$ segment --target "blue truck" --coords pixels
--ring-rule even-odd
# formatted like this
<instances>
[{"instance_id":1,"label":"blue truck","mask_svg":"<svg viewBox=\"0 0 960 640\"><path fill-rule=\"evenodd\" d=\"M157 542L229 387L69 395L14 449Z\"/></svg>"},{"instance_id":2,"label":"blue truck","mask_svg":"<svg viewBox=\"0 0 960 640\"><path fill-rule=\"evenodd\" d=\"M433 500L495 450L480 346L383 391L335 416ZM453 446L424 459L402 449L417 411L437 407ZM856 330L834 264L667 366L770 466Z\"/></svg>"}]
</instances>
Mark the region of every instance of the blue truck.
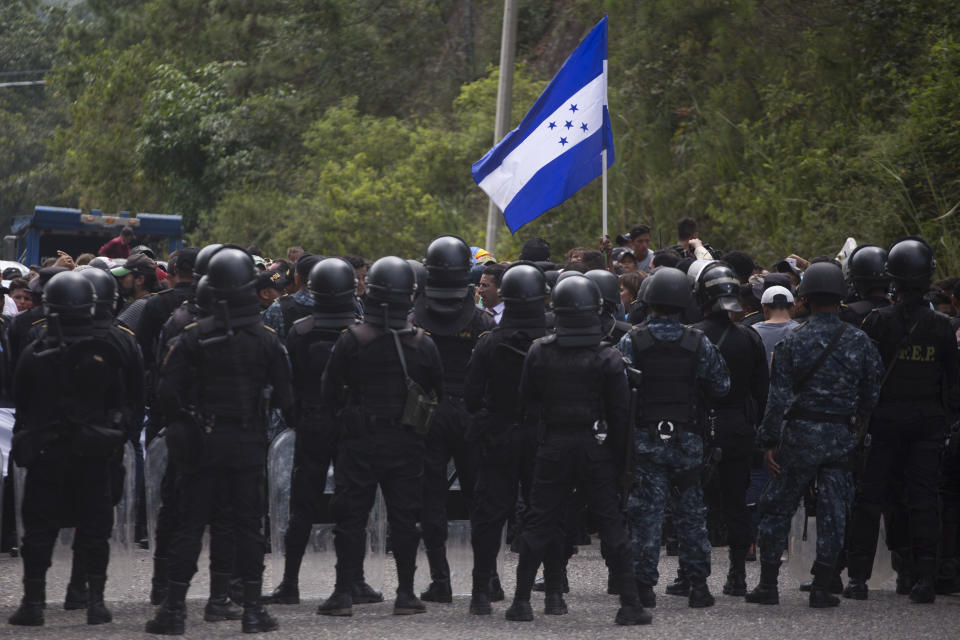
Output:
<instances>
[{"instance_id":1,"label":"blue truck","mask_svg":"<svg viewBox=\"0 0 960 640\"><path fill-rule=\"evenodd\" d=\"M44 206L36 206L33 215L14 217L10 234L3 239L3 258L27 265L36 265L48 257L57 257L57 251L61 249L75 258L82 253L92 253L96 255L102 245L117 235L124 226L130 225L136 233L136 244L150 246L157 254L158 258L180 248L182 243L182 217L178 215L139 213L132 217L127 211L111 215L95 210L85 213L80 209Z\"/></svg>"}]
</instances>

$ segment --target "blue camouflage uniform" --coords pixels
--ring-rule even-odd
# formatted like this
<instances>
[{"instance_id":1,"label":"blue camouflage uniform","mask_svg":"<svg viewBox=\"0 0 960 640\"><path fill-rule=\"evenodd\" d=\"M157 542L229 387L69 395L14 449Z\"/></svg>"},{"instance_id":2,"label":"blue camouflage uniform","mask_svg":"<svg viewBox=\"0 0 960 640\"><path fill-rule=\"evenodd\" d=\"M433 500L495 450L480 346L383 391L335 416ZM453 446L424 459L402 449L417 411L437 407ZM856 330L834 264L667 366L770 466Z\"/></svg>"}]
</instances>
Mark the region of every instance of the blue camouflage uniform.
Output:
<instances>
[{"instance_id":1,"label":"blue camouflage uniform","mask_svg":"<svg viewBox=\"0 0 960 640\"><path fill-rule=\"evenodd\" d=\"M640 585L654 586L657 582L663 511L671 495L671 479L685 473L699 474L697 469L703 460L703 440L695 431L684 431L666 443L646 428L637 428L635 434L635 484L628 499L628 513L634 533L633 552L636 579ZM695 582L706 578L710 573L711 548L706 528L706 510L701 483L698 478L680 490L680 496L673 496L680 562L685 568L687 577ZM712 396L723 396L729 391L730 383L728 368L720 353L707 337L703 336L697 348L696 378L702 389ZM686 331L699 331L686 328L676 319L654 317L645 323L652 337L658 341L678 342ZM618 342L617 348L629 365L634 365L634 347L629 333ZM657 372L643 372L645 376L655 376Z\"/></svg>"},{"instance_id":2,"label":"blue camouflage uniform","mask_svg":"<svg viewBox=\"0 0 960 640\"><path fill-rule=\"evenodd\" d=\"M769 483L759 502L760 517L758 540L762 562L779 565L781 556L786 547L791 520L811 480L817 481L817 562L833 565L843 545L845 526L854 488L848 457L857 444L857 436L851 426L851 417L868 416L877 401L883 366L874 344L862 331L848 326L833 352L798 390L793 387L815 363L843 323L835 312L813 315L805 324L789 334L775 347L766 411L757 436L758 443L765 450L775 449L780 471Z\"/></svg>"},{"instance_id":3,"label":"blue camouflage uniform","mask_svg":"<svg viewBox=\"0 0 960 640\"><path fill-rule=\"evenodd\" d=\"M262 320L265 325L271 328L275 331L283 343L286 338L286 328L282 309L278 301L274 301L262 314ZM291 295L295 302L302 306L312 308L314 304L312 295L308 289L303 289Z\"/></svg>"}]
</instances>

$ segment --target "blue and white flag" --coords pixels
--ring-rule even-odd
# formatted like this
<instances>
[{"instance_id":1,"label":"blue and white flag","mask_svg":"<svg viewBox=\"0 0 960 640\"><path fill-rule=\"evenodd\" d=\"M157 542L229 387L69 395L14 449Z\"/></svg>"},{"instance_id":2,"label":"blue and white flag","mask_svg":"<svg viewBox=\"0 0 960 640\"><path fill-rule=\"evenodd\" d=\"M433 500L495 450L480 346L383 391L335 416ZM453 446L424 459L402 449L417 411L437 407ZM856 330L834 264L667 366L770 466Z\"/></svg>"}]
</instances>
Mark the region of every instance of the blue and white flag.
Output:
<instances>
[{"instance_id":1,"label":"blue and white flag","mask_svg":"<svg viewBox=\"0 0 960 640\"><path fill-rule=\"evenodd\" d=\"M601 151L607 149L607 167L614 162L612 133L607 104L607 59L608 19L604 17L573 52L516 129L509 133L472 167L473 178L503 212L507 226L514 232L546 211L560 204L602 173Z\"/></svg>"}]
</instances>

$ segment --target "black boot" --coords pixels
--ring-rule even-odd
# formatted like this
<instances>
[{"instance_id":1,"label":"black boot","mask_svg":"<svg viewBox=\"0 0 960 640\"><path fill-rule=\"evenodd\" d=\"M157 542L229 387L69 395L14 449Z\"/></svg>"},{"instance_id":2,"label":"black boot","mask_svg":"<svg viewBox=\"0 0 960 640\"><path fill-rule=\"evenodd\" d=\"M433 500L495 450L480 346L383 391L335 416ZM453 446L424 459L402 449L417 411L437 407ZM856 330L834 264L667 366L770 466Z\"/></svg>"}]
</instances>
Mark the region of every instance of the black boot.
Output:
<instances>
[{"instance_id":1,"label":"black boot","mask_svg":"<svg viewBox=\"0 0 960 640\"><path fill-rule=\"evenodd\" d=\"M512 621L532 621L534 618L532 608L529 599L523 600L517 599L516 596L511 605L505 612L505 619Z\"/></svg>"},{"instance_id":2,"label":"black boot","mask_svg":"<svg viewBox=\"0 0 960 640\"><path fill-rule=\"evenodd\" d=\"M809 606L813 608L824 608L835 607L839 605L840 601L836 596L830 593L830 585L835 572L833 563L828 564L819 562L816 562L814 566L814 576L809 597Z\"/></svg>"},{"instance_id":3,"label":"black boot","mask_svg":"<svg viewBox=\"0 0 960 640\"><path fill-rule=\"evenodd\" d=\"M204 620L208 622L216 622L230 620L239 620L243 618L243 610L230 600L229 594L231 574L226 573L211 572L210 581L210 596L204 610Z\"/></svg>"},{"instance_id":4,"label":"black boot","mask_svg":"<svg viewBox=\"0 0 960 640\"><path fill-rule=\"evenodd\" d=\"M690 586L688 600L688 606L692 608L704 608L713 606L715 603L715 598L710 592L706 582L705 578L694 580L689 580Z\"/></svg>"},{"instance_id":5,"label":"black boot","mask_svg":"<svg viewBox=\"0 0 960 640\"><path fill-rule=\"evenodd\" d=\"M538 567L530 561L529 557L525 553L522 545L517 568L517 572L515 592L512 604L505 612L506 619L512 621L532 621L534 617L530 601L530 595Z\"/></svg>"},{"instance_id":6,"label":"black boot","mask_svg":"<svg viewBox=\"0 0 960 640\"><path fill-rule=\"evenodd\" d=\"M665 591L667 595L682 596L687 597L690 592L690 585L682 565L678 566L677 576L673 582L666 587Z\"/></svg>"},{"instance_id":7,"label":"black boot","mask_svg":"<svg viewBox=\"0 0 960 640\"><path fill-rule=\"evenodd\" d=\"M393 613L395 615L410 615L424 613L426 612L426 608L422 601L416 597L412 590L402 590L397 588L395 603ZM447 602L453 601L451 597Z\"/></svg>"},{"instance_id":8,"label":"black boot","mask_svg":"<svg viewBox=\"0 0 960 640\"><path fill-rule=\"evenodd\" d=\"M896 583L896 593L899 595L909 595L913 587L916 580L916 569L914 565L913 558L912 549L908 548L901 548L891 551L891 558L893 567L897 574Z\"/></svg>"},{"instance_id":9,"label":"black boot","mask_svg":"<svg viewBox=\"0 0 960 640\"><path fill-rule=\"evenodd\" d=\"M730 549L728 554L730 564L726 580L722 590L725 595L738 596L745 596L747 592L746 586L745 573L746 549Z\"/></svg>"},{"instance_id":10,"label":"black boot","mask_svg":"<svg viewBox=\"0 0 960 640\"><path fill-rule=\"evenodd\" d=\"M568 613L568 609L561 592L548 592L545 594L544 607L544 615L564 615Z\"/></svg>"},{"instance_id":11,"label":"black boot","mask_svg":"<svg viewBox=\"0 0 960 640\"><path fill-rule=\"evenodd\" d=\"M918 557L916 560L916 580L910 592L909 597L912 603L934 603L936 594L934 586L934 577L936 569L936 558L930 558Z\"/></svg>"},{"instance_id":12,"label":"black boot","mask_svg":"<svg viewBox=\"0 0 960 640\"><path fill-rule=\"evenodd\" d=\"M353 604L366 604L383 602L383 595L361 579L360 581L354 582L351 586L351 593Z\"/></svg>"},{"instance_id":13,"label":"black boot","mask_svg":"<svg viewBox=\"0 0 960 640\"><path fill-rule=\"evenodd\" d=\"M242 631L246 633L254 633L274 631L278 628L278 623L263 606L261 601L262 581L243 581L243 600Z\"/></svg>"},{"instance_id":14,"label":"black boot","mask_svg":"<svg viewBox=\"0 0 960 640\"><path fill-rule=\"evenodd\" d=\"M746 602L761 604L772 605L779 604L779 597L777 584L779 571L779 563L769 563L761 561L761 575L759 584L751 591L746 594L745 598Z\"/></svg>"},{"instance_id":15,"label":"black boot","mask_svg":"<svg viewBox=\"0 0 960 640\"><path fill-rule=\"evenodd\" d=\"M505 600L505 595L498 575L496 571L494 571L490 578L489 585L488 594L490 602L499 602Z\"/></svg>"},{"instance_id":16,"label":"black boot","mask_svg":"<svg viewBox=\"0 0 960 640\"><path fill-rule=\"evenodd\" d=\"M164 635L183 635L185 631L185 597L189 584L170 581L167 587L167 595L163 605L156 610L155 617L146 623L145 630L148 633Z\"/></svg>"},{"instance_id":17,"label":"black boot","mask_svg":"<svg viewBox=\"0 0 960 640\"><path fill-rule=\"evenodd\" d=\"M335 588L334 592L324 602L320 604L316 612L318 615L335 616L352 616L352 595L348 590L340 588Z\"/></svg>"},{"instance_id":18,"label":"black boot","mask_svg":"<svg viewBox=\"0 0 960 640\"><path fill-rule=\"evenodd\" d=\"M288 581L285 576L277 587L269 594L262 597L262 602L266 604L291 605L297 605L300 603L298 583Z\"/></svg>"},{"instance_id":19,"label":"black boot","mask_svg":"<svg viewBox=\"0 0 960 640\"><path fill-rule=\"evenodd\" d=\"M474 569L473 576L471 598L469 608L470 614L475 615L488 615L492 614L492 609L489 591L489 586L492 580L485 571Z\"/></svg>"},{"instance_id":20,"label":"black boot","mask_svg":"<svg viewBox=\"0 0 960 640\"><path fill-rule=\"evenodd\" d=\"M45 581L41 579L24 579L24 594L20 606L8 620L9 624L20 626L42 626L44 622L45 590Z\"/></svg>"},{"instance_id":21,"label":"black boot","mask_svg":"<svg viewBox=\"0 0 960 640\"><path fill-rule=\"evenodd\" d=\"M88 595L87 618L87 625L94 625L103 624L112 622L112 614L106 607L104 603L104 592L106 580L106 576L96 576L90 575L86 577L89 588Z\"/></svg>"},{"instance_id":22,"label":"black boot","mask_svg":"<svg viewBox=\"0 0 960 640\"><path fill-rule=\"evenodd\" d=\"M617 575L617 588L619 592L620 606L615 618L615 624L622 626L628 626L648 624L652 621L652 615L641 606L641 601L638 591L638 586L631 570Z\"/></svg>"},{"instance_id":23,"label":"black boot","mask_svg":"<svg viewBox=\"0 0 960 640\"><path fill-rule=\"evenodd\" d=\"M638 596L639 601L643 608L652 609L656 607L656 596L653 587L654 586L642 584L638 582L637 584Z\"/></svg>"},{"instance_id":24,"label":"black boot","mask_svg":"<svg viewBox=\"0 0 960 640\"><path fill-rule=\"evenodd\" d=\"M447 561L445 546L436 549L428 550L427 555L431 577L431 583L425 591L421 593L420 599L431 602L446 603L452 603L452 593L449 566Z\"/></svg>"},{"instance_id":25,"label":"black boot","mask_svg":"<svg viewBox=\"0 0 960 640\"><path fill-rule=\"evenodd\" d=\"M167 558L155 558L153 562L154 566L150 596L150 603L155 606L158 606L164 602L167 594L168 581L167 566Z\"/></svg>"},{"instance_id":26,"label":"black boot","mask_svg":"<svg viewBox=\"0 0 960 640\"><path fill-rule=\"evenodd\" d=\"M64 610L78 610L87 608L88 598L88 589L85 580L75 581L71 576L71 580L68 584L64 604Z\"/></svg>"},{"instance_id":27,"label":"black boot","mask_svg":"<svg viewBox=\"0 0 960 640\"><path fill-rule=\"evenodd\" d=\"M852 576L848 578L848 582L846 586L841 592L844 598L858 600L867 600L868 598L869 590L866 581Z\"/></svg>"}]
</instances>

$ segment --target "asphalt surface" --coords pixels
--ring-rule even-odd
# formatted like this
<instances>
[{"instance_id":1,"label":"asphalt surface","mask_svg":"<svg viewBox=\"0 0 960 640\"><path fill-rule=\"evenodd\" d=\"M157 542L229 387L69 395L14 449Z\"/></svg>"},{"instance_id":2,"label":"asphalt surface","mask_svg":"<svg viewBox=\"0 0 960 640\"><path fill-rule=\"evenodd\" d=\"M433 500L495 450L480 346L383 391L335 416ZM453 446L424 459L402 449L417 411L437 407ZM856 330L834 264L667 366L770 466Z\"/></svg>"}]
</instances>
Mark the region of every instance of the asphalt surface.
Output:
<instances>
[{"instance_id":1,"label":"asphalt surface","mask_svg":"<svg viewBox=\"0 0 960 640\"><path fill-rule=\"evenodd\" d=\"M727 565L725 549L715 550L710 586L718 601L712 609L688 609L685 598L663 595L663 587L676 573L676 557L661 558L661 582L652 626L621 628L612 623L618 607L617 597L605 595L606 573L596 541L573 558L570 567L571 592L566 598L570 611L566 616L542 616L542 594L534 594L533 601L536 619L531 623L510 623L502 617L508 603L495 603L493 616L480 617L468 615L468 596L458 596L451 605L429 604L426 615L391 616L394 581L391 561L386 572L372 567L367 576L385 575L384 591L389 597L383 604L355 606L353 618L328 618L315 615L318 598L304 599L299 606L270 606L281 627L267 638L350 638L403 640L473 640L481 638L587 638L591 640L633 638L769 640L773 638L795 639L943 639L960 637L960 596L939 596L934 605L914 605L888 588L871 591L867 602L843 601L838 609L814 610L807 607L806 595L797 591L798 580L784 571L781 577L781 604L777 606L747 605L742 599L724 596L720 592ZM11 640L23 638L70 640L89 638L146 638L142 628L154 609L146 602L150 572L149 551L137 551L133 560L136 577L119 592L109 590L115 623L94 627L86 626L84 611L64 612L61 604L64 588L61 567L55 567L53 584L48 586L46 626L39 628L12 627L4 623L20 599L20 559L0 556L0 638ZM187 637L206 638L242 637L239 622L204 623L202 617L205 589L197 583L188 602ZM512 591L516 555L507 553L502 579L509 596ZM757 583L759 566L748 562L748 585ZM417 573L417 587L422 588L428 577L424 562ZM276 567L268 560L268 572Z\"/></svg>"}]
</instances>

